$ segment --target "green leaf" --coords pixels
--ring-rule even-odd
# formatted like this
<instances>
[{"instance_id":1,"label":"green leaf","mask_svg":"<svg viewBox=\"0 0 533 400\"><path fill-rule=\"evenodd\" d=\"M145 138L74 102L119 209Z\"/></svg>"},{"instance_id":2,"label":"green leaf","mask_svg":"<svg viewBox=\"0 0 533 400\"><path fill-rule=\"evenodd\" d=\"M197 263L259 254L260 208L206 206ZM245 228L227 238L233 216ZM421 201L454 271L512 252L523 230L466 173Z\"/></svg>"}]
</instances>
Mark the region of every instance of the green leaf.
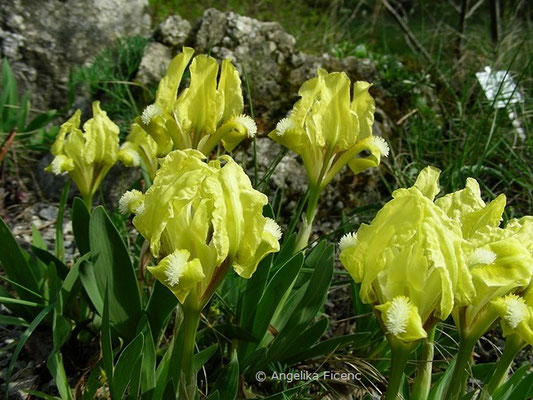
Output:
<instances>
[{"instance_id":1,"label":"green leaf","mask_svg":"<svg viewBox=\"0 0 533 400\"><path fill-rule=\"evenodd\" d=\"M260 299L263 294L268 281L269 274L274 256L274 254L270 254L260 262L256 271L246 282L246 286L244 292L241 296L241 304L239 305L240 313L239 325L244 329L251 331L252 329L255 313Z\"/></svg>"},{"instance_id":2,"label":"green leaf","mask_svg":"<svg viewBox=\"0 0 533 400\"><path fill-rule=\"evenodd\" d=\"M57 274L57 270L54 263L50 263L48 266L47 271L44 289L44 296L47 302L55 302L57 296L59 292L61 285L61 281Z\"/></svg>"},{"instance_id":3,"label":"green leaf","mask_svg":"<svg viewBox=\"0 0 533 400\"><path fill-rule=\"evenodd\" d=\"M252 335L260 340L267 330L271 320L281 300L297 276L303 264L304 259L302 253L298 253L282 265L277 271L268 284L266 289L257 307L252 331Z\"/></svg>"},{"instance_id":4,"label":"green leaf","mask_svg":"<svg viewBox=\"0 0 533 400\"><path fill-rule=\"evenodd\" d=\"M307 260L314 270L306 290L305 294L300 302L295 308L290 318L283 329L279 333L272 343L268 353L268 358L270 361L279 359L284 354L292 347L296 339L303 330L307 328L312 320L323 306L325 302L333 274L334 252L334 245L329 245L323 253L318 257L311 257L313 253L310 254Z\"/></svg>"},{"instance_id":5,"label":"green leaf","mask_svg":"<svg viewBox=\"0 0 533 400\"><path fill-rule=\"evenodd\" d=\"M284 353L280 359L281 362L294 355L309 349L317 342L318 342L327 330L329 323L328 318L322 318L317 322L312 325L308 328L303 330L293 343L293 345Z\"/></svg>"},{"instance_id":6,"label":"green leaf","mask_svg":"<svg viewBox=\"0 0 533 400\"><path fill-rule=\"evenodd\" d=\"M26 124L26 121L30 105L30 102L29 97L30 99L29 93L24 93L24 94L20 102L20 107L18 111L16 126L18 130L19 131L23 132Z\"/></svg>"},{"instance_id":7,"label":"green leaf","mask_svg":"<svg viewBox=\"0 0 533 400\"><path fill-rule=\"evenodd\" d=\"M438 400L443 399L451 380L452 375L455 364L455 358L449 363L445 372L432 388L428 397L428 400Z\"/></svg>"},{"instance_id":8,"label":"green leaf","mask_svg":"<svg viewBox=\"0 0 533 400\"><path fill-rule=\"evenodd\" d=\"M46 244L39 230L34 224L31 225L32 233L32 242L34 247L47 251L48 249Z\"/></svg>"},{"instance_id":9,"label":"green leaf","mask_svg":"<svg viewBox=\"0 0 533 400\"><path fill-rule=\"evenodd\" d=\"M74 265L69 271L63 282L61 290L62 290L62 298L63 304L68 301L79 279L79 271L81 264L87 262L90 256L91 255L84 255L78 259Z\"/></svg>"},{"instance_id":10,"label":"green leaf","mask_svg":"<svg viewBox=\"0 0 533 400\"><path fill-rule=\"evenodd\" d=\"M165 394L168 389L168 385L173 381L171 379L167 379L169 374L169 369L173 347L173 343L175 342L175 339L172 339L172 343L164 355L156 370L156 386L152 398L155 399L165 398Z\"/></svg>"},{"instance_id":11,"label":"green leaf","mask_svg":"<svg viewBox=\"0 0 533 400\"><path fill-rule=\"evenodd\" d=\"M79 251L81 255L88 253L90 250L89 229L90 219L90 214L83 200L78 197L76 197L73 202L72 209L72 225L75 241Z\"/></svg>"},{"instance_id":12,"label":"green leaf","mask_svg":"<svg viewBox=\"0 0 533 400\"><path fill-rule=\"evenodd\" d=\"M49 395L45 393L39 391L33 390L20 390L24 393L26 393L32 396L37 396L35 397L40 398L46 400L61 400L61 398L56 396Z\"/></svg>"},{"instance_id":13,"label":"green leaf","mask_svg":"<svg viewBox=\"0 0 533 400\"><path fill-rule=\"evenodd\" d=\"M307 384L303 384L299 385L270 396L263 398L263 400L286 400L291 397L287 397L293 394L296 394L301 390L306 387Z\"/></svg>"},{"instance_id":14,"label":"green leaf","mask_svg":"<svg viewBox=\"0 0 533 400\"><path fill-rule=\"evenodd\" d=\"M533 398L533 373L530 373L518 383L509 399L510 400L516 400L529 399Z\"/></svg>"},{"instance_id":15,"label":"green leaf","mask_svg":"<svg viewBox=\"0 0 533 400\"><path fill-rule=\"evenodd\" d=\"M59 352L53 352L48 359L47 363L47 367L51 374L58 389L61 399L65 400L69 400L73 399L72 393L67 379L63 363L62 356Z\"/></svg>"},{"instance_id":16,"label":"green leaf","mask_svg":"<svg viewBox=\"0 0 533 400\"><path fill-rule=\"evenodd\" d=\"M364 317L358 318L357 322L358 330L374 332L379 332L380 330L379 325L377 320L374 316L371 306L362 302L359 295L360 288L360 284L356 283L351 280L351 295L353 311L354 315L360 316L367 315L369 317Z\"/></svg>"},{"instance_id":17,"label":"green leaf","mask_svg":"<svg viewBox=\"0 0 533 400\"><path fill-rule=\"evenodd\" d=\"M147 316L143 315L141 319L139 332L143 334L144 338L143 354L140 374L141 384L141 392L144 394L152 391L156 385L156 350L155 345Z\"/></svg>"},{"instance_id":18,"label":"green leaf","mask_svg":"<svg viewBox=\"0 0 533 400\"><path fill-rule=\"evenodd\" d=\"M54 351L59 351L64 344L68 339L71 333L72 329L71 323L64 317L55 311L54 312L53 324L52 329L53 343Z\"/></svg>"},{"instance_id":19,"label":"green leaf","mask_svg":"<svg viewBox=\"0 0 533 400\"><path fill-rule=\"evenodd\" d=\"M369 340L371 336L371 332L364 332L360 333L356 333L328 339L314 345L290 357L283 358L283 362L289 365L295 364L300 361L307 361L330 354L347 345L351 345L355 348L360 348L369 345Z\"/></svg>"},{"instance_id":20,"label":"green leaf","mask_svg":"<svg viewBox=\"0 0 533 400\"><path fill-rule=\"evenodd\" d=\"M63 226L63 219L65 207L67 201L70 188L70 181L67 181L64 186L61 193L60 199L56 221L56 231L55 252L56 256L59 260L64 261L65 247L64 249Z\"/></svg>"},{"instance_id":21,"label":"green leaf","mask_svg":"<svg viewBox=\"0 0 533 400\"><path fill-rule=\"evenodd\" d=\"M18 92L15 78L6 58L4 57L2 67L2 91L0 95L0 117L1 131L5 132L9 132L15 128L18 110L7 106L16 106L18 103Z\"/></svg>"},{"instance_id":22,"label":"green leaf","mask_svg":"<svg viewBox=\"0 0 533 400\"><path fill-rule=\"evenodd\" d=\"M247 330L235 325L229 324L220 324L215 326L216 331L221 333L220 334L224 337L231 340L236 339L243 341L250 342L258 342L257 338L256 338Z\"/></svg>"},{"instance_id":23,"label":"green leaf","mask_svg":"<svg viewBox=\"0 0 533 400\"><path fill-rule=\"evenodd\" d=\"M133 400L139 400L139 392L141 388L142 373L142 369L143 361L144 357L140 357L136 362L134 367L132 371L132 376L129 391L128 399ZM144 396L147 397L149 396Z\"/></svg>"},{"instance_id":24,"label":"green leaf","mask_svg":"<svg viewBox=\"0 0 533 400\"><path fill-rule=\"evenodd\" d=\"M45 264L48 265L53 262L57 270L59 276L63 279L66 277L69 272L69 268L60 260L54 255L46 250L31 245L31 249L34 255Z\"/></svg>"},{"instance_id":25,"label":"green leaf","mask_svg":"<svg viewBox=\"0 0 533 400\"><path fill-rule=\"evenodd\" d=\"M42 305L43 304L22 300L11 297L0 297L0 303L3 304L15 304L27 306L32 307L41 307Z\"/></svg>"},{"instance_id":26,"label":"green leaf","mask_svg":"<svg viewBox=\"0 0 533 400\"><path fill-rule=\"evenodd\" d=\"M8 251L0 251L0 262L8 277L15 282L23 287L25 287L34 292L39 293L39 279L35 274L35 270L30 266L29 259L29 255L23 250L20 247L2 218L0 218L0 243L2 243L2 248L10 250ZM18 286L13 287L21 299L33 302L41 302L40 298L27 291L23 290Z\"/></svg>"},{"instance_id":27,"label":"green leaf","mask_svg":"<svg viewBox=\"0 0 533 400\"><path fill-rule=\"evenodd\" d=\"M79 266L79 277L86 292L90 300L98 314L102 316L104 311L104 303L96 281L93 264L86 260L81 262Z\"/></svg>"},{"instance_id":28,"label":"green leaf","mask_svg":"<svg viewBox=\"0 0 533 400\"><path fill-rule=\"evenodd\" d=\"M113 351L111 333L109 314L109 293L106 287L106 289L103 304L103 310L101 332L101 348L104 367L108 383L109 389L111 393L111 398L114 399L114 378Z\"/></svg>"},{"instance_id":29,"label":"green leaf","mask_svg":"<svg viewBox=\"0 0 533 400\"><path fill-rule=\"evenodd\" d=\"M96 283L102 297L107 286L109 290L109 314L111 326L124 338L131 339L135 332L141 312L141 301L136 276L126 247L123 242L121 237L102 206L95 208L91 216L89 230L91 252Z\"/></svg>"},{"instance_id":30,"label":"green leaf","mask_svg":"<svg viewBox=\"0 0 533 400\"><path fill-rule=\"evenodd\" d=\"M198 372L205 364L215 353L218 347L218 343L216 343L212 345L194 355L193 360L193 369L195 373L199 373Z\"/></svg>"},{"instance_id":31,"label":"green leaf","mask_svg":"<svg viewBox=\"0 0 533 400\"><path fill-rule=\"evenodd\" d=\"M92 400L96 398L96 393L98 389L102 386L100 382L101 368L101 360L91 371L85 385L85 389L82 395L82 400Z\"/></svg>"},{"instance_id":32,"label":"green leaf","mask_svg":"<svg viewBox=\"0 0 533 400\"><path fill-rule=\"evenodd\" d=\"M510 376L508 380L497 388L494 392L492 396L492 400L508 400L516 387L526 373L527 373L531 366L527 365L524 365L517 370ZM524 399L528 397L522 397Z\"/></svg>"},{"instance_id":33,"label":"green leaf","mask_svg":"<svg viewBox=\"0 0 533 400\"><path fill-rule=\"evenodd\" d=\"M220 395L218 391L215 391L213 392L209 395L208 400L220 400Z\"/></svg>"},{"instance_id":34,"label":"green leaf","mask_svg":"<svg viewBox=\"0 0 533 400\"><path fill-rule=\"evenodd\" d=\"M28 323L22 318L12 316L0 315L0 325L3 326L28 326Z\"/></svg>"},{"instance_id":35,"label":"green leaf","mask_svg":"<svg viewBox=\"0 0 533 400\"><path fill-rule=\"evenodd\" d=\"M137 362L143 355L144 334L141 332L131 341L121 353L117 361L113 376L114 398L121 399L128 385L130 384L134 370L133 368Z\"/></svg>"},{"instance_id":36,"label":"green leaf","mask_svg":"<svg viewBox=\"0 0 533 400\"><path fill-rule=\"evenodd\" d=\"M29 132L34 131L40 129L44 127L54 120L57 116L57 110L48 110L38 115L30 121L28 125L24 128L23 132Z\"/></svg>"},{"instance_id":37,"label":"green leaf","mask_svg":"<svg viewBox=\"0 0 533 400\"><path fill-rule=\"evenodd\" d=\"M55 304L50 304L40 312L30 324L21 336L14 351L5 375L4 382L5 380L5 387L8 388L11 376L17 359L24 345L28 339L37 327L41 322L50 312L53 308ZM6 400L9 398L9 390L6 390Z\"/></svg>"},{"instance_id":38,"label":"green leaf","mask_svg":"<svg viewBox=\"0 0 533 400\"><path fill-rule=\"evenodd\" d=\"M218 391L221 399L228 400L232 400L236 399L238 390L239 382L239 366L238 359L236 351L233 351L232 357L230 362L223 368L220 374L217 378L213 386L213 391Z\"/></svg>"},{"instance_id":39,"label":"green leaf","mask_svg":"<svg viewBox=\"0 0 533 400\"><path fill-rule=\"evenodd\" d=\"M154 283L152 292L146 308L146 314L149 320L152 334L154 339L154 343L158 343L163 330L170 317L172 312L178 306L178 301L171 291L157 280Z\"/></svg>"}]
</instances>

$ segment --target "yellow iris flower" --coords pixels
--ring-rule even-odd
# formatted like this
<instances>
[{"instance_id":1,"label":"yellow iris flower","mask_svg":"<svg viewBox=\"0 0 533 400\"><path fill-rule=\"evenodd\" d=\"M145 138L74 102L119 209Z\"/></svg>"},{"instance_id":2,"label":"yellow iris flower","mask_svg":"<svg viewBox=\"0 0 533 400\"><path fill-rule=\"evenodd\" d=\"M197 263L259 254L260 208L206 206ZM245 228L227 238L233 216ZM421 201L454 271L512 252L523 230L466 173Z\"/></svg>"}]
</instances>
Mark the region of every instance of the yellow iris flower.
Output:
<instances>
[{"instance_id":1,"label":"yellow iris flower","mask_svg":"<svg viewBox=\"0 0 533 400\"><path fill-rule=\"evenodd\" d=\"M439 190L438 179L440 171L429 166L421 171L413 187L394 191L393 198L378 213L370 225L362 224L356 234L349 234L342 238L340 244L340 261L356 282L361 283L360 296L362 301L368 304L376 304L388 333L405 342L410 342L427 336L422 326L431 319L446 319L457 301L464 304L474 296L472 279L466 266L462 243L461 227L458 222L450 218L435 204L434 199Z\"/></svg>"},{"instance_id":2,"label":"yellow iris flower","mask_svg":"<svg viewBox=\"0 0 533 400\"><path fill-rule=\"evenodd\" d=\"M479 185L474 179L469 178L464 189L447 195L437 200L436 204L449 216L461 225L464 240L463 245L465 259L473 280L475 295L467 305L458 305L454 313L454 318L458 327L468 334L480 337L491 325L497 317L489 306L491 301L525 288L530 283L533 272L533 217L525 217L509 221L503 229L500 225L506 202L505 196L502 194L488 204L482 200Z\"/></svg>"},{"instance_id":3,"label":"yellow iris flower","mask_svg":"<svg viewBox=\"0 0 533 400\"><path fill-rule=\"evenodd\" d=\"M323 189L347 163L352 170L356 174L367 168L379 165L381 157L388 155L389 149L383 138L372 136L372 127L374 120L375 103L368 91L371 84L361 81L353 83L353 96L350 100L350 80L344 72L329 73L319 68L317 76L305 82L299 90L300 99L294 106L289 116L279 122L275 130L268 136L301 156L309 178L311 185ZM365 157L358 157L364 151L369 151L369 155Z\"/></svg>"},{"instance_id":4,"label":"yellow iris flower","mask_svg":"<svg viewBox=\"0 0 533 400\"><path fill-rule=\"evenodd\" d=\"M132 134L127 139L132 145L126 145L129 149L138 153L138 157L142 159L150 175L154 178L157 167L157 157L163 157L173 150L196 149L208 156L220 142L230 153L244 139L255 135L257 128L252 118L243 114L243 101L241 83L237 70L229 60L224 60L220 68L215 58L204 55L198 55L193 59L194 50L185 46L182 52L171 61L166 74L159 83L155 102L147 107L137 119L132 127ZM184 73L192 58L189 68L190 78L190 86L177 93ZM129 166L135 165L134 158L125 156L125 164ZM147 138L140 135L139 130L145 131Z\"/></svg>"},{"instance_id":5,"label":"yellow iris flower","mask_svg":"<svg viewBox=\"0 0 533 400\"><path fill-rule=\"evenodd\" d=\"M240 166L228 156L223 156L216 160L205 162L205 156L199 151L190 149L183 151L173 151L164 158L151 187L145 194L135 191L127 192L121 200L120 209L136 213L132 223L149 242L152 254L160 260L157 266L148 269L175 294L182 304L193 289L202 299L207 300L213 289L230 266L242 277L249 278L254 272L260 260L268 254L279 250L280 228L274 221L262 215L263 206L267 203L267 197L253 188L249 179Z\"/></svg>"},{"instance_id":6,"label":"yellow iris flower","mask_svg":"<svg viewBox=\"0 0 533 400\"><path fill-rule=\"evenodd\" d=\"M80 128L81 111L77 110L71 118L61 126L59 133L51 149L52 154L56 157L45 170L60 175L68 172L88 206L93 196L108 171L116 162L119 151L119 128L107 116L106 112L101 109L99 101L94 101L92 107L94 116L83 124L83 132Z\"/></svg>"}]
</instances>

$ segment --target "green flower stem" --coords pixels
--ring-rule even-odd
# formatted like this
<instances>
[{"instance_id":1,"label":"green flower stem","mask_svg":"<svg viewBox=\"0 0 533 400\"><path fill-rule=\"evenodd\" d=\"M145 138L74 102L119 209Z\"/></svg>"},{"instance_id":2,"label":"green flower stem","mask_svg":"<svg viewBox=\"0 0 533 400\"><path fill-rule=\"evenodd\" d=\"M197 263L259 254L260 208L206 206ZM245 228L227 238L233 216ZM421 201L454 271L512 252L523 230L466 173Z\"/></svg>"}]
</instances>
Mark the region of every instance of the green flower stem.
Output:
<instances>
[{"instance_id":1,"label":"green flower stem","mask_svg":"<svg viewBox=\"0 0 533 400\"><path fill-rule=\"evenodd\" d=\"M191 292L183 305L183 319L181 325L180 334L183 340L181 349L180 368L180 381L179 390L180 394L179 398L186 400L194 400L196 395L197 387L197 378L193 366L193 360L195 345L195 339L201 313L201 308L197 307L196 294Z\"/></svg>"},{"instance_id":2,"label":"green flower stem","mask_svg":"<svg viewBox=\"0 0 533 400\"><path fill-rule=\"evenodd\" d=\"M473 338L469 336L463 336L460 341L456 362L454 367L453 374L448 387L446 396L445 398L449 400L451 399L456 400L460 398L465 391L472 357L473 348L477 342L478 338Z\"/></svg>"},{"instance_id":3,"label":"green flower stem","mask_svg":"<svg viewBox=\"0 0 533 400\"><path fill-rule=\"evenodd\" d=\"M316 211L321 192L319 185L312 185L310 189L307 205L305 213L302 224L298 233L296 240L296 246L294 252L295 253L305 248L308 244L309 240L312 230L314 218L316 214Z\"/></svg>"},{"instance_id":4,"label":"green flower stem","mask_svg":"<svg viewBox=\"0 0 533 400\"><path fill-rule=\"evenodd\" d=\"M434 339L436 327L436 323L433 327L428 330L428 337L422 341L422 350L419 359L419 363L417 367L416 376L413 385L411 400L426 400L429 394L431 384L432 364L434 353Z\"/></svg>"},{"instance_id":5,"label":"green flower stem","mask_svg":"<svg viewBox=\"0 0 533 400\"><path fill-rule=\"evenodd\" d=\"M391 361L391 374L384 400L396 400L399 392L405 369L411 350L411 346L391 336L387 336L391 347L392 354Z\"/></svg>"},{"instance_id":6,"label":"green flower stem","mask_svg":"<svg viewBox=\"0 0 533 400\"><path fill-rule=\"evenodd\" d=\"M92 203L93 195L86 195L88 196L83 196L83 201L89 212L90 214L92 210Z\"/></svg>"},{"instance_id":7,"label":"green flower stem","mask_svg":"<svg viewBox=\"0 0 533 400\"><path fill-rule=\"evenodd\" d=\"M495 371L484 390L480 400L491 398L490 397L498 387L502 385L507 380L508 372L514 359L518 353L526 344L517 334L511 334L507 338L504 351L498 363Z\"/></svg>"},{"instance_id":8,"label":"green flower stem","mask_svg":"<svg viewBox=\"0 0 533 400\"><path fill-rule=\"evenodd\" d=\"M456 361L450 385L447 389L445 399L450 400L456 400L460 398L465 391L469 374L468 372L472 358L471 356L475 345L480 338L490 329L499 316L494 307L486 307L475 313L475 318L469 322L467 317L468 307L462 307L454 313L454 318L460 334L460 342Z\"/></svg>"}]
</instances>

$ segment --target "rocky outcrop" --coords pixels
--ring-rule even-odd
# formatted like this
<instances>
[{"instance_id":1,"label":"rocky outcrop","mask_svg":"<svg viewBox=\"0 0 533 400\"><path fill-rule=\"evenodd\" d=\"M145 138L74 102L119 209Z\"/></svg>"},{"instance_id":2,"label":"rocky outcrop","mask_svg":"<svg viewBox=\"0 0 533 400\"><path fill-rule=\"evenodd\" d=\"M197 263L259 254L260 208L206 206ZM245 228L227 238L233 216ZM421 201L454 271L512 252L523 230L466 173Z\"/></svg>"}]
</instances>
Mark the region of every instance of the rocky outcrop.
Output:
<instances>
[{"instance_id":1,"label":"rocky outcrop","mask_svg":"<svg viewBox=\"0 0 533 400\"><path fill-rule=\"evenodd\" d=\"M11 64L21 91L30 91L33 107L45 109L65 106L69 72L72 67L90 63L92 58L100 50L114 43L118 37L149 34L150 20L147 0L89 0L82 2L74 0L12 0L3 2L0 8L0 57L6 57Z\"/></svg>"},{"instance_id":2,"label":"rocky outcrop","mask_svg":"<svg viewBox=\"0 0 533 400\"><path fill-rule=\"evenodd\" d=\"M303 82L316 74L317 68L324 68L330 71L345 71L352 80L375 80L376 76L375 68L370 60L363 60L350 57L340 60L327 54L319 55L312 55L297 51L295 38L283 30L278 22L264 22L230 12L222 12L215 9L207 9L200 20L196 23L193 29L178 16L168 17L156 30L154 40L172 49L173 55L180 51L180 46L185 44L193 47L199 52L207 53L218 59L231 59L239 70L242 79L249 84L255 116L259 125L259 131L266 132L273 128L276 122L290 109L292 104L297 98L297 91ZM138 79L144 84L148 83L148 75L156 82L161 76L148 71L160 71L161 58L155 58L153 53L163 54L161 48L148 47L143 62L145 66ZM165 59L166 64L171 60Z\"/></svg>"}]
</instances>

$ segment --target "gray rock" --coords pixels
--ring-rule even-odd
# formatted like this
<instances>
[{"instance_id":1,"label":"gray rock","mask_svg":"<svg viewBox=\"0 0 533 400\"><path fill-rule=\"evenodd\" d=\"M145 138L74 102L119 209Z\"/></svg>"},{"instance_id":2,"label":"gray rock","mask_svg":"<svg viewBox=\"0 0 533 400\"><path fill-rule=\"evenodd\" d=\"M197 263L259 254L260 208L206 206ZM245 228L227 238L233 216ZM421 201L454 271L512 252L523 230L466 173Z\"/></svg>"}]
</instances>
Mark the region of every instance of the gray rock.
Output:
<instances>
[{"instance_id":1,"label":"gray rock","mask_svg":"<svg viewBox=\"0 0 533 400\"><path fill-rule=\"evenodd\" d=\"M283 117L298 98L297 92L302 83L316 74L317 68L324 68L329 71L345 71L352 80L362 80L373 81L378 76L371 60L362 60L351 57L340 60L327 54L318 56L302 53L295 49L295 38L283 30L277 22L264 22L230 12L222 12L215 9L207 9L191 32L188 24L180 17L176 15L167 18L156 30L154 38L160 44L147 47L137 79L144 84L155 84L161 78L161 65L169 63L169 51L173 55L181 50L179 46L185 43L194 47L198 53L208 53L219 60L230 59L236 65L243 81L249 84L255 114L260 135L272 130L279 119Z\"/></svg>"},{"instance_id":2,"label":"gray rock","mask_svg":"<svg viewBox=\"0 0 533 400\"><path fill-rule=\"evenodd\" d=\"M158 41L166 45L177 48L182 47L186 43L188 36L191 31L191 26L189 22L178 15L172 15L159 24L156 30L155 35Z\"/></svg>"},{"instance_id":3,"label":"gray rock","mask_svg":"<svg viewBox=\"0 0 533 400\"><path fill-rule=\"evenodd\" d=\"M57 207L53 205L43 205L45 206L38 211L38 216L48 221L52 221L56 219L57 217L58 211L58 207Z\"/></svg>"},{"instance_id":4,"label":"gray rock","mask_svg":"<svg viewBox=\"0 0 533 400\"><path fill-rule=\"evenodd\" d=\"M0 8L0 57L7 57L15 74L21 92L28 91L32 94L32 106L43 109L63 107L65 103L69 72L73 67L89 63L98 51L114 43L117 38L125 36L145 35L149 32L150 22L147 0L91 0L81 3L75 0L13 0L3 2Z\"/></svg>"},{"instance_id":5,"label":"gray rock","mask_svg":"<svg viewBox=\"0 0 533 400\"><path fill-rule=\"evenodd\" d=\"M172 58L172 53L170 48L160 43L155 42L146 47L136 76L137 81L145 85L149 85L159 81L163 76Z\"/></svg>"},{"instance_id":6,"label":"gray rock","mask_svg":"<svg viewBox=\"0 0 533 400\"><path fill-rule=\"evenodd\" d=\"M130 190L135 183L141 178L141 172L140 168L130 168L126 167L118 161L110 170L102 183L100 192L104 195L102 199L99 192L95 199L96 202L102 202L108 210L118 209L118 203L121 197L126 191Z\"/></svg>"},{"instance_id":7,"label":"gray rock","mask_svg":"<svg viewBox=\"0 0 533 400\"><path fill-rule=\"evenodd\" d=\"M196 32L194 42L196 49L201 52L209 52L213 56L220 59L230 58L236 65L243 80L247 79L251 90L255 114L260 116L265 121L268 129L272 128L272 122L283 116L289 106L289 94L284 90L286 82L287 62L294 50L295 41L294 37L284 31L278 23L272 22L263 22L231 12L224 13L214 9L208 9L204 13L202 18L195 28Z\"/></svg>"},{"instance_id":8,"label":"gray rock","mask_svg":"<svg viewBox=\"0 0 533 400\"><path fill-rule=\"evenodd\" d=\"M40 193L39 194L46 199L58 201L60 198L63 187L70 178L67 174L59 176L45 171L45 169L52 161L54 157L50 152L41 158L34 166L33 170ZM72 181L70 184L69 199L72 200L79 193Z\"/></svg>"}]
</instances>

